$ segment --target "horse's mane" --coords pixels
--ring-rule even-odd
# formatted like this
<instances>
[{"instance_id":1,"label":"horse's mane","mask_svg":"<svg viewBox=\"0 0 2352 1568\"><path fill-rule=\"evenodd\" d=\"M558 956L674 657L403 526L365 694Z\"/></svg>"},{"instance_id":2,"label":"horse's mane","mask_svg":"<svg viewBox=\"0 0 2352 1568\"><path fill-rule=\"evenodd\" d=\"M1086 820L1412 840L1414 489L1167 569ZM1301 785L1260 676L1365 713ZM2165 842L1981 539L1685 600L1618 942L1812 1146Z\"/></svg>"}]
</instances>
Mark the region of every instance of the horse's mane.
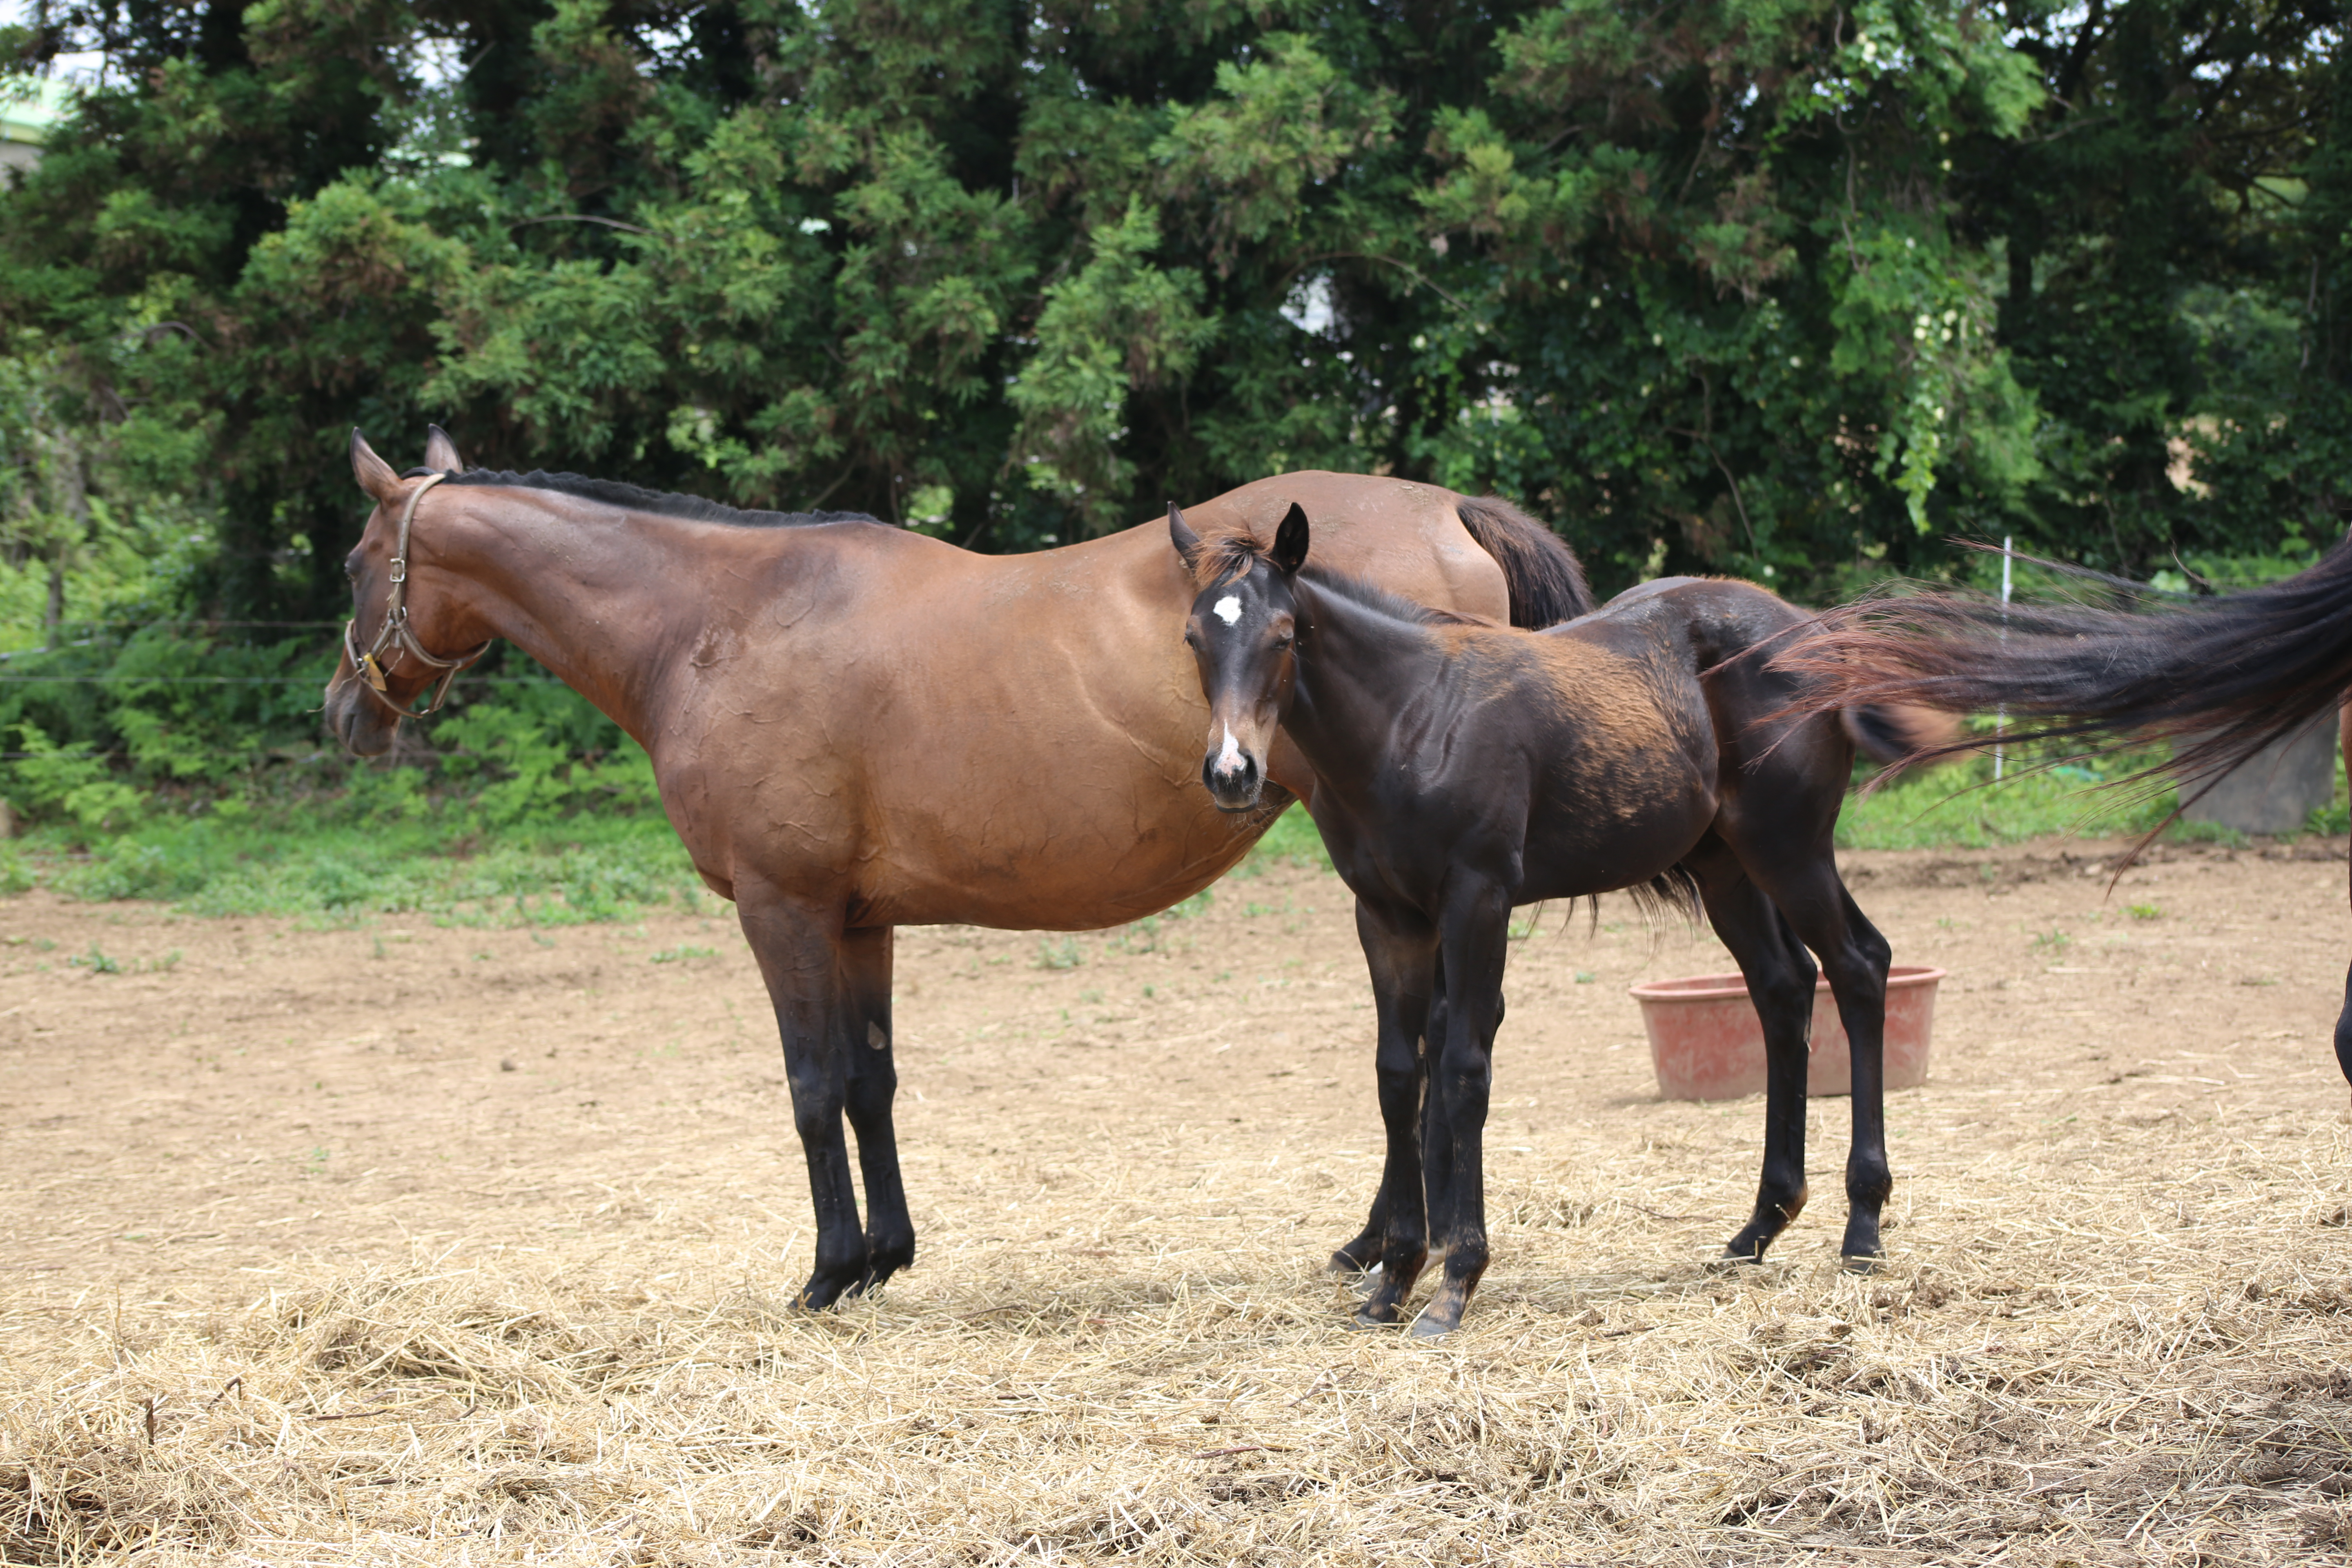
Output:
<instances>
[{"instance_id":1,"label":"horse's mane","mask_svg":"<svg viewBox=\"0 0 2352 1568\"><path fill-rule=\"evenodd\" d=\"M567 473L535 470L526 473L484 469L468 469L450 475L445 482L455 486L515 488L546 490L644 513L740 527L761 528L798 527L844 521L879 523L872 515L852 511L785 512L739 509L700 497L647 489L628 483Z\"/></svg>"},{"instance_id":2,"label":"horse's mane","mask_svg":"<svg viewBox=\"0 0 2352 1568\"><path fill-rule=\"evenodd\" d=\"M1311 559L1302 570L1302 576L1318 587L1397 620L1417 625L1491 627L1496 624L1486 618L1425 605L1350 576L1317 566ZM1246 531L1238 529L1202 537L1202 546L1193 563L1194 582L1204 588L1241 577L1260 565L1274 570L1268 558L1270 548Z\"/></svg>"}]
</instances>

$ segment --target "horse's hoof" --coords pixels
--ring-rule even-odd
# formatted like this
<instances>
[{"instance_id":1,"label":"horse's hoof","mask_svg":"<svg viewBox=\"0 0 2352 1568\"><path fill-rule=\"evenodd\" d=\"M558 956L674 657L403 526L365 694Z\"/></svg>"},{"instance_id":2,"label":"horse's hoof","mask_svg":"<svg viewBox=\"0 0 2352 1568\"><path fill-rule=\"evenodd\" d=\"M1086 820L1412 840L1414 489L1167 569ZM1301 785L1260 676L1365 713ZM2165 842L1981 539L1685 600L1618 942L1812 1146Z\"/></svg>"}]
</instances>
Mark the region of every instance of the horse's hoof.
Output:
<instances>
[{"instance_id":1,"label":"horse's hoof","mask_svg":"<svg viewBox=\"0 0 2352 1568\"><path fill-rule=\"evenodd\" d=\"M1335 1251L1327 1262L1326 1273L1354 1282L1360 1282L1376 1278L1381 1271L1381 1264L1377 1258L1369 1265L1360 1263L1344 1251Z\"/></svg>"},{"instance_id":2,"label":"horse's hoof","mask_svg":"<svg viewBox=\"0 0 2352 1568\"><path fill-rule=\"evenodd\" d=\"M824 1273L813 1275L794 1299L794 1305L803 1310L823 1311L838 1305L842 1300L863 1294L871 1286L879 1284L866 1270L839 1276Z\"/></svg>"},{"instance_id":3,"label":"horse's hoof","mask_svg":"<svg viewBox=\"0 0 2352 1568\"><path fill-rule=\"evenodd\" d=\"M1392 1305L1368 1301L1351 1313L1348 1321L1349 1327L1360 1330L1371 1330L1393 1327L1397 1321L1397 1309Z\"/></svg>"},{"instance_id":4,"label":"horse's hoof","mask_svg":"<svg viewBox=\"0 0 2352 1568\"><path fill-rule=\"evenodd\" d=\"M1708 1261L1706 1266L1711 1272L1729 1272L1744 1267L1753 1267L1762 1264L1763 1253L1759 1249L1741 1249L1736 1247L1728 1247L1717 1258Z\"/></svg>"},{"instance_id":5,"label":"horse's hoof","mask_svg":"<svg viewBox=\"0 0 2352 1568\"><path fill-rule=\"evenodd\" d=\"M1459 1327L1459 1317L1442 1317L1435 1312L1425 1310L1416 1318L1408 1330L1410 1337L1420 1340L1444 1338Z\"/></svg>"},{"instance_id":6,"label":"horse's hoof","mask_svg":"<svg viewBox=\"0 0 2352 1568\"><path fill-rule=\"evenodd\" d=\"M1846 1254L1842 1256L1842 1268L1844 1272L1859 1275L1868 1275L1879 1272L1885 1265L1884 1253L1871 1254Z\"/></svg>"}]
</instances>

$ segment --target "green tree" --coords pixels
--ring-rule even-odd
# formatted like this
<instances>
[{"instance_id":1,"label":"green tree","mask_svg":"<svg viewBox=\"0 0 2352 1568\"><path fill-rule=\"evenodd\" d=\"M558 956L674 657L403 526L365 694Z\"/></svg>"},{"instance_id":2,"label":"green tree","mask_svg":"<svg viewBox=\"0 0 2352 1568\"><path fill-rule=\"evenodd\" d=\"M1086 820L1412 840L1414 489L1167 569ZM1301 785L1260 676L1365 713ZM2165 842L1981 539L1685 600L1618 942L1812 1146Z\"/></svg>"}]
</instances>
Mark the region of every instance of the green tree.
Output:
<instances>
[{"instance_id":1,"label":"green tree","mask_svg":"<svg viewBox=\"0 0 2352 1568\"><path fill-rule=\"evenodd\" d=\"M331 616L361 510L339 456L353 422L396 447L438 418L485 464L581 468L766 507L854 506L987 548L1033 548L1289 467L1362 468L1515 495L1584 548L1604 586L1672 568L1746 571L1818 596L1891 569L1949 570L1945 533L2003 533L2123 570L2306 547L2340 525L2347 183L2336 6L2214 1L1703 0L1138 6L929 0L647 4L634 0L203 0L181 6L45 4L0 48L34 66L65 49L102 50L109 70L35 175L0 195L0 358L41 371L100 450L91 496L169 496L217 520L179 606L257 618Z\"/></svg>"}]
</instances>

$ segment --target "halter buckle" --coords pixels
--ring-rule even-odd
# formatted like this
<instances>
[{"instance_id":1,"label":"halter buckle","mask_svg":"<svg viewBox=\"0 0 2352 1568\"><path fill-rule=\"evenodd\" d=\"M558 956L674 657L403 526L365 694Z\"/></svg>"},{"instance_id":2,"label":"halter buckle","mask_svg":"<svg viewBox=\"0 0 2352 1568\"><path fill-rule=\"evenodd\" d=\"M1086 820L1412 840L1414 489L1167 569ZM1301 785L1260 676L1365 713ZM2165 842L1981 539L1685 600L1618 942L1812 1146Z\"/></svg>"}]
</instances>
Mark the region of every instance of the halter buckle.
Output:
<instances>
[{"instance_id":1,"label":"halter buckle","mask_svg":"<svg viewBox=\"0 0 2352 1568\"><path fill-rule=\"evenodd\" d=\"M396 556L392 558L389 563L390 572L389 580L390 584L398 585L406 582L405 561L404 557Z\"/></svg>"}]
</instances>

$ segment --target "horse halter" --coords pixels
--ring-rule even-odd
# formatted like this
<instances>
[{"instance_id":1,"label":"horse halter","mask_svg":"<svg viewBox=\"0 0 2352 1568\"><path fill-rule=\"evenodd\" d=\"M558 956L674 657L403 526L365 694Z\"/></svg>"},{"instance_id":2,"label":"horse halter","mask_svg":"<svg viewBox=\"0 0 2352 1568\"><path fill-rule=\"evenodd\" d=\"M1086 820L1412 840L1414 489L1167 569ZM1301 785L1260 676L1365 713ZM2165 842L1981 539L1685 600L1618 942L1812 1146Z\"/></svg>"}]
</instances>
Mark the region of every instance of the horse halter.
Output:
<instances>
[{"instance_id":1,"label":"horse halter","mask_svg":"<svg viewBox=\"0 0 2352 1568\"><path fill-rule=\"evenodd\" d=\"M356 616L345 625L345 649L353 668L378 700L401 718L431 716L442 706L456 675L486 655L493 643L488 640L471 652L453 659L439 658L422 647L411 628L405 599L410 537L414 516L423 494L450 476L437 472L425 478L407 498L400 518L396 551L390 562L390 585L384 623L372 646L363 653L356 646ZM443 672L426 710L412 711L394 703L388 695L387 674L404 658L413 658L426 666ZM392 651L389 662L380 658L389 646Z\"/></svg>"}]
</instances>

